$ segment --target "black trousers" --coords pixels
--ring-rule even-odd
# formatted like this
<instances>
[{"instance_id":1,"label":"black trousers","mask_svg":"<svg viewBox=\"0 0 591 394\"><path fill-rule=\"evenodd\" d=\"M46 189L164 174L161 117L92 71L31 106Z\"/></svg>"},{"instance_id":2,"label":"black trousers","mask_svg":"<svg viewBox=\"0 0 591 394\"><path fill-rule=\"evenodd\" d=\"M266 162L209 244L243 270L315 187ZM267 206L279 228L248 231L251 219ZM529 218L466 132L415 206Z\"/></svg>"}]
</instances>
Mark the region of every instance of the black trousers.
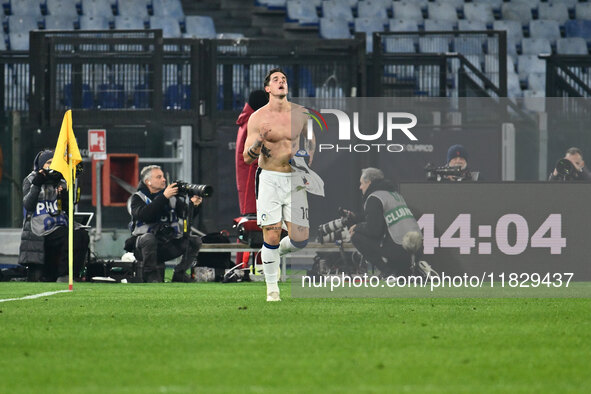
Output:
<instances>
[{"instance_id":1,"label":"black trousers","mask_svg":"<svg viewBox=\"0 0 591 394\"><path fill-rule=\"evenodd\" d=\"M403 247L393 242L390 237L385 237L384 240L372 238L360 233L356 232L350 240L356 249L363 255L366 260L379 269L383 275L400 275L407 276L411 274L411 255L403 249ZM418 261L422 253L415 255Z\"/></svg>"},{"instance_id":2,"label":"black trousers","mask_svg":"<svg viewBox=\"0 0 591 394\"><path fill-rule=\"evenodd\" d=\"M148 233L139 236L136 241L136 245L134 254L139 263L143 276L143 280L149 282L162 282L164 279L164 262L180 256L183 256L180 262L175 267L175 271L179 272L183 272L194 266L197 255L202 243L200 237L184 237L177 239L173 239L167 242L161 242L153 233Z\"/></svg>"},{"instance_id":3,"label":"black trousers","mask_svg":"<svg viewBox=\"0 0 591 394\"><path fill-rule=\"evenodd\" d=\"M40 281L54 282L58 277L68 275L68 228L61 226L54 231L44 237L44 253L45 259L42 267L29 266L30 273L29 281ZM82 229L74 230L73 245L74 243L73 262L73 273L74 278L79 278L80 272L83 268L88 250L89 242L89 236L86 230Z\"/></svg>"}]
</instances>

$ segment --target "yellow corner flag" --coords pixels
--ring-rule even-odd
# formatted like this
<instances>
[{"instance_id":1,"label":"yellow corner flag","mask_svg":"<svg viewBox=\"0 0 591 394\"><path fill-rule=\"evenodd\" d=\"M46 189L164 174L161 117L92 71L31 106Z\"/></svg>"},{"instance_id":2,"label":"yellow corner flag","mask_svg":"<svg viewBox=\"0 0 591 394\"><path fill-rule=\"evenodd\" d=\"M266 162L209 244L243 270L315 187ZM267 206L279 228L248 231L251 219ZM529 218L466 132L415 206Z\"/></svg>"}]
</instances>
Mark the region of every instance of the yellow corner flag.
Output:
<instances>
[{"instance_id":1,"label":"yellow corner flag","mask_svg":"<svg viewBox=\"0 0 591 394\"><path fill-rule=\"evenodd\" d=\"M73 219L74 215L73 190L73 185L75 178L75 166L82 161L78 146L73 131L71 110L68 110L64 116L50 169L60 172L67 183L69 204L68 221L68 229L69 237L68 245L69 267L69 290L73 290Z\"/></svg>"}]
</instances>

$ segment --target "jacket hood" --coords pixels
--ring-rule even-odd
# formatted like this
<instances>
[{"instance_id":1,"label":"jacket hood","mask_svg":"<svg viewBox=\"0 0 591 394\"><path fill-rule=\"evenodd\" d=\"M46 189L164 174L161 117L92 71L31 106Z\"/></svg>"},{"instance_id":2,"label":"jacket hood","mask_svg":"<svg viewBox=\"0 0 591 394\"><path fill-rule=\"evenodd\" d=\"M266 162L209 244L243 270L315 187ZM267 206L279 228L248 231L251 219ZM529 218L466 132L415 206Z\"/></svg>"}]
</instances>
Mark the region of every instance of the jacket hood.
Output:
<instances>
[{"instance_id":1,"label":"jacket hood","mask_svg":"<svg viewBox=\"0 0 591 394\"><path fill-rule=\"evenodd\" d=\"M237 125L241 126L247 123L250 116L255 112L252 108L248 103L246 103L243 109L236 122Z\"/></svg>"},{"instance_id":2,"label":"jacket hood","mask_svg":"<svg viewBox=\"0 0 591 394\"><path fill-rule=\"evenodd\" d=\"M379 190L392 191L392 192L397 190L397 188L395 184L389 180L387 179L380 179L382 180L378 180L372 181L363 197L364 201L366 200L369 195L374 192Z\"/></svg>"}]
</instances>

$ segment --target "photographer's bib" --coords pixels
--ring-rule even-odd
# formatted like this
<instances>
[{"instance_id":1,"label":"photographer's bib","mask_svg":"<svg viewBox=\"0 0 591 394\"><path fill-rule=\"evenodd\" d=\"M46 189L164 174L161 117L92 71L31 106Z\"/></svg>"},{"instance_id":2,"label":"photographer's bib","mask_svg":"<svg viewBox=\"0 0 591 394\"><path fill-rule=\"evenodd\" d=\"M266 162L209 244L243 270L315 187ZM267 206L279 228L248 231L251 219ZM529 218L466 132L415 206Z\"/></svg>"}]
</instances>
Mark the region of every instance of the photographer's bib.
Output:
<instances>
[{"instance_id":1,"label":"photographer's bib","mask_svg":"<svg viewBox=\"0 0 591 394\"><path fill-rule=\"evenodd\" d=\"M170 227L175 232L174 238L180 238L183 234L184 221L178 217L174 208L175 208L178 199L174 196L169 199L169 203L167 206L167 210L166 214L161 216L160 221L155 223L147 223L137 220L132 231L132 235L138 236L143 234L150 233L156 234L160 228L166 225ZM138 196L147 204L149 204L153 201L141 191L138 191L134 194Z\"/></svg>"},{"instance_id":2,"label":"photographer's bib","mask_svg":"<svg viewBox=\"0 0 591 394\"><path fill-rule=\"evenodd\" d=\"M407 206L405 200L399 193L380 190L372 193L368 197L365 203L365 205L372 196L377 198L381 201L383 209L383 213L390 236L395 243L401 245L404 235L411 231L421 232L415 217Z\"/></svg>"}]
</instances>

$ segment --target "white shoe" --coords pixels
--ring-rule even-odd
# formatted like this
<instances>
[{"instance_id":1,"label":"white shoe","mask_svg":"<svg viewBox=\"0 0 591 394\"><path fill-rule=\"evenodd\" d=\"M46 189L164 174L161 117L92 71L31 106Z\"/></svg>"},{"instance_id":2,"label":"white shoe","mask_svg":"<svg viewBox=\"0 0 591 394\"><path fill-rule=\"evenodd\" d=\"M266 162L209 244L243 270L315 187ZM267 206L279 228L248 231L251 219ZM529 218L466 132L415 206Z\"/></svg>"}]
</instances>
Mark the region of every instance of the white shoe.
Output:
<instances>
[{"instance_id":1,"label":"white shoe","mask_svg":"<svg viewBox=\"0 0 591 394\"><path fill-rule=\"evenodd\" d=\"M432 277L439 277L439 274L432 268L430 264L429 264L425 261L419 261L417 265L420 272L421 272L425 275L426 279L430 279Z\"/></svg>"},{"instance_id":2,"label":"white shoe","mask_svg":"<svg viewBox=\"0 0 591 394\"><path fill-rule=\"evenodd\" d=\"M281 301L279 294L280 293L276 291L272 291L267 294L267 302L274 302Z\"/></svg>"}]
</instances>

